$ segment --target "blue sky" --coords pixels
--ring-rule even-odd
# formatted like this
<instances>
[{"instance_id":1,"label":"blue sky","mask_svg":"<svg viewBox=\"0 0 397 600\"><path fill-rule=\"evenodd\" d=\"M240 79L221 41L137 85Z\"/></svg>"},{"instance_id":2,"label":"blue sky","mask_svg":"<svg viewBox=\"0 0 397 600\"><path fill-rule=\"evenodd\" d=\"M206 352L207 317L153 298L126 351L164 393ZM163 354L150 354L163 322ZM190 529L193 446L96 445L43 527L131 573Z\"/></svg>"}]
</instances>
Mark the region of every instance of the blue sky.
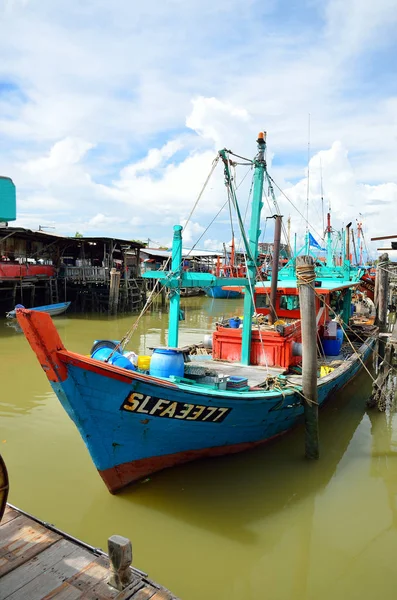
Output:
<instances>
[{"instance_id":1,"label":"blue sky","mask_svg":"<svg viewBox=\"0 0 397 600\"><path fill-rule=\"evenodd\" d=\"M263 128L268 131L269 162L274 179L300 207L306 203L307 174L308 114L311 122L310 219L314 230L322 229L319 188L322 170L324 195L331 204L335 226L354 220L361 211L367 237L389 233L397 195L395 160L397 139L396 12L394 0L324 0L296 1L178 0L137 2L133 0L86 0L83 4L60 0L0 0L1 35L0 40L0 173L12 177L18 189L18 224L29 227L54 226L59 233L102 234L170 242L172 224L185 221L218 149L225 146L251 157L255 152L256 133ZM220 168L192 219L186 242L193 242L201 235L224 201L223 175ZM214 224L201 241L209 248L231 240L226 212L220 225ZM301 235L306 224L281 198L280 207L285 216L291 215L291 230ZM241 186L241 203L245 203L246 186Z\"/></svg>"}]
</instances>

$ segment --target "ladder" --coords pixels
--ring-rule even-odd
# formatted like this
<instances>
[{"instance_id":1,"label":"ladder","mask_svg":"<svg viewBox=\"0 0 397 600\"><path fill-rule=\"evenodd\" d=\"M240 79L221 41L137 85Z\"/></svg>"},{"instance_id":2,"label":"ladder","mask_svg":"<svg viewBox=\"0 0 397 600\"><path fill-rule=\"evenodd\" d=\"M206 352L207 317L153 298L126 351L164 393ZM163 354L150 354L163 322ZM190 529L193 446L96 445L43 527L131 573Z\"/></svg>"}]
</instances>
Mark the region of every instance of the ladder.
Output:
<instances>
[{"instance_id":1,"label":"ladder","mask_svg":"<svg viewBox=\"0 0 397 600\"><path fill-rule=\"evenodd\" d=\"M50 296L51 304L54 304L59 303L58 282L58 280L54 278L50 278L49 280L49 284Z\"/></svg>"}]
</instances>

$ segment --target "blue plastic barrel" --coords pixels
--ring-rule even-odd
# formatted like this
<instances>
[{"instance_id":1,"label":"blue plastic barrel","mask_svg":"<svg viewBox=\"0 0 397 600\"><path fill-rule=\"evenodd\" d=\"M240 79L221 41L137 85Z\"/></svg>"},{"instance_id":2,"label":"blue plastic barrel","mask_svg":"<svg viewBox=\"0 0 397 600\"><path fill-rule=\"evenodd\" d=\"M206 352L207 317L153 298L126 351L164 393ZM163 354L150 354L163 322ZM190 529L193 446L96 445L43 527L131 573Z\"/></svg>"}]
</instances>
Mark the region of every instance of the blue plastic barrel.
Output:
<instances>
[{"instance_id":1,"label":"blue plastic barrel","mask_svg":"<svg viewBox=\"0 0 397 600\"><path fill-rule=\"evenodd\" d=\"M340 343L340 345L342 345L344 337L344 333L341 327L339 326L338 325L336 337L337 339Z\"/></svg>"},{"instance_id":2,"label":"blue plastic barrel","mask_svg":"<svg viewBox=\"0 0 397 600\"><path fill-rule=\"evenodd\" d=\"M153 352L150 363L149 375L156 377L161 377L166 378L171 376L182 377L184 376L184 360L183 353L177 350L165 348L156 348Z\"/></svg>"},{"instance_id":3,"label":"blue plastic barrel","mask_svg":"<svg viewBox=\"0 0 397 600\"><path fill-rule=\"evenodd\" d=\"M91 358L104 362L108 359L112 352L113 353L107 364L109 364L129 370L135 371L136 367L132 364L130 360L117 351L115 353L113 348L109 347L100 347L92 353Z\"/></svg>"}]
</instances>

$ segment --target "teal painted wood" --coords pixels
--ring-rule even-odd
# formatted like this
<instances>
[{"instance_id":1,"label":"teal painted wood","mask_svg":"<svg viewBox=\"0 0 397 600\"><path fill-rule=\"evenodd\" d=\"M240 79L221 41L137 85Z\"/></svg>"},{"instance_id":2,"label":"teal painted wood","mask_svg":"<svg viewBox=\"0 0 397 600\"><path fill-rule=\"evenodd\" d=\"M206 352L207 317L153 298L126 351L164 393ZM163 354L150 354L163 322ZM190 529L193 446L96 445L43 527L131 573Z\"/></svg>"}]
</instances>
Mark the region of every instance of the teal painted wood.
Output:
<instances>
[{"instance_id":1,"label":"teal painted wood","mask_svg":"<svg viewBox=\"0 0 397 600\"><path fill-rule=\"evenodd\" d=\"M264 156L266 145L264 138L258 138L258 154L255 160L253 198L251 213L251 220L249 236L249 253L247 257L247 272L249 283L245 286L244 307L243 312L244 316L242 338L241 363L245 365L249 365L250 361L252 330L252 318L254 311L254 300L253 296L257 273L258 244L260 233L260 217L263 204L262 199L265 164Z\"/></svg>"},{"instance_id":2,"label":"teal painted wood","mask_svg":"<svg viewBox=\"0 0 397 600\"><path fill-rule=\"evenodd\" d=\"M180 292L181 284L171 290L170 295L169 329L168 340L168 345L172 347L178 347L179 318L180 312ZM180 282L181 277L182 259L182 226L176 225L174 229L172 252L172 262L171 266L173 278Z\"/></svg>"},{"instance_id":3,"label":"teal painted wood","mask_svg":"<svg viewBox=\"0 0 397 600\"><path fill-rule=\"evenodd\" d=\"M16 191L15 186L11 178L0 176L0 222L7 222L16 220Z\"/></svg>"}]
</instances>

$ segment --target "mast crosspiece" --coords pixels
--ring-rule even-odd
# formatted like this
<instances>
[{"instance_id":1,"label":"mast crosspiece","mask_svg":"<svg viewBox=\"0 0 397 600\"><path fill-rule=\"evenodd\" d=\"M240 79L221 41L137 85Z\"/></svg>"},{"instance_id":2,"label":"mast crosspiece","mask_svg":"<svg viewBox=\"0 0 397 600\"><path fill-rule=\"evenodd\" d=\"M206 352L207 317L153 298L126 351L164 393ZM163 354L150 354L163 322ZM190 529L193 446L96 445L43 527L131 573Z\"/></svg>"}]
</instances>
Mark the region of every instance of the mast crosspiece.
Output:
<instances>
[{"instance_id":1,"label":"mast crosspiece","mask_svg":"<svg viewBox=\"0 0 397 600\"><path fill-rule=\"evenodd\" d=\"M260 235L260 216L263 205L262 198L264 178L266 170L265 152L266 146L266 133L260 132L257 139L258 153L253 161L254 171L254 183L250 230L248 237L244 234L243 239L247 257L247 277L243 278L227 277L218 277L209 273L184 272L182 268L182 227L178 225L174 226L174 232L172 250L172 262L171 271L164 271L148 272L143 274L143 278L156 279L171 290L170 297L169 334L168 345L174 347L178 347L178 337L180 302L180 287L198 287L205 288L225 285L232 286L245 286L241 362L246 365L250 364L250 352L252 329L251 323L254 310L254 304L252 295L256 280L258 255L258 243ZM224 164L225 182L236 209L240 223L242 223L241 215L234 194L230 169L231 162L228 157L229 151L224 149L218 153Z\"/></svg>"}]
</instances>

